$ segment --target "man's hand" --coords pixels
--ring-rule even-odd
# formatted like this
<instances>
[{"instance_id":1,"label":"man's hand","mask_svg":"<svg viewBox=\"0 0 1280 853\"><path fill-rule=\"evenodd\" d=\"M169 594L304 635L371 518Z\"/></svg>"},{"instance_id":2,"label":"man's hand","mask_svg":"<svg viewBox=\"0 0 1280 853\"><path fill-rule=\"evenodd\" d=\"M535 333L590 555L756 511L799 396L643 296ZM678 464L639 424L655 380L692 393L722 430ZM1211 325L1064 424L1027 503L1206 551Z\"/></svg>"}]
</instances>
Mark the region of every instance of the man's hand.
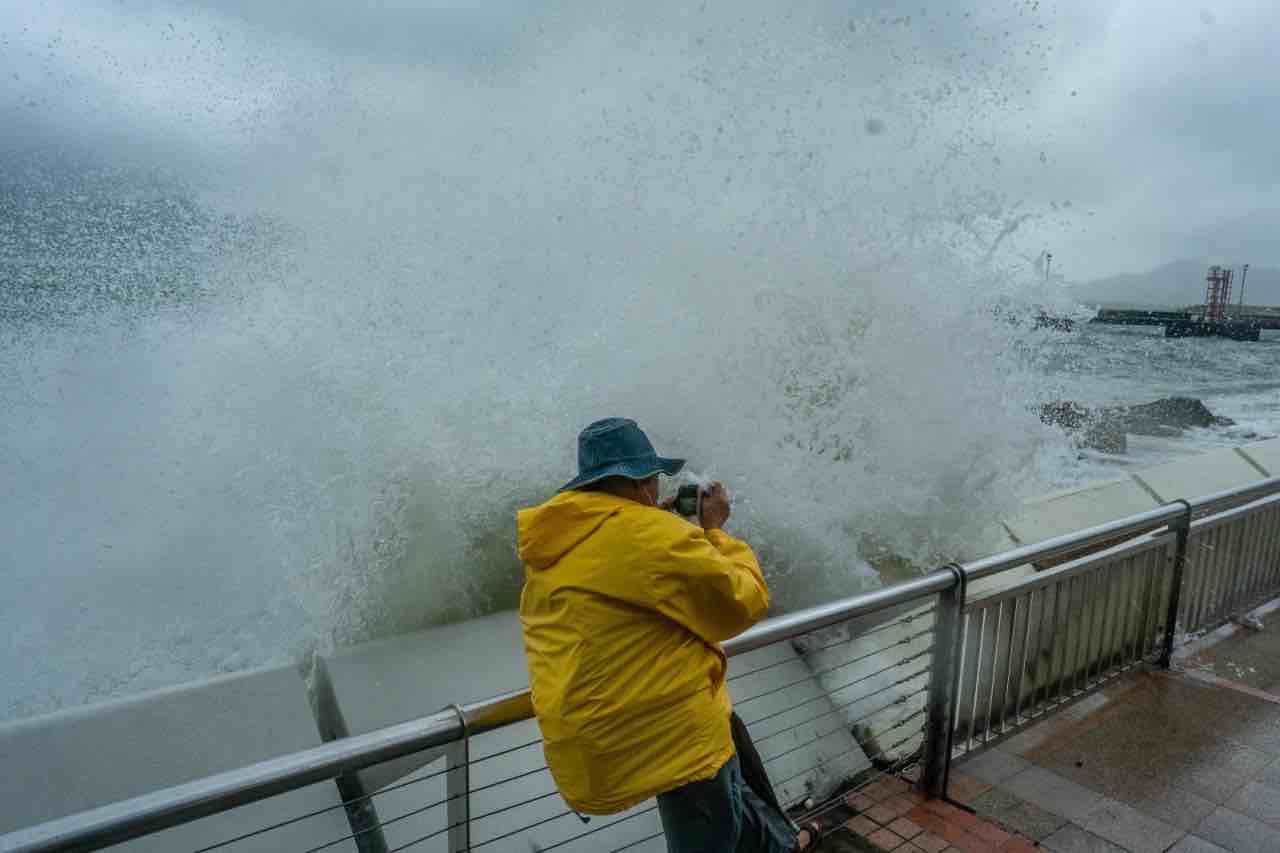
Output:
<instances>
[{"instance_id":1,"label":"man's hand","mask_svg":"<svg viewBox=\"0 0 1280 853\"><path fill-rule=\"evenodd\" d=\"M728 521L730 514L730 501L729 496L722 483L714 480L703 492L701 498L701 506L700 523L704 530L720 529Z\"/></svg>"}]
</instances>

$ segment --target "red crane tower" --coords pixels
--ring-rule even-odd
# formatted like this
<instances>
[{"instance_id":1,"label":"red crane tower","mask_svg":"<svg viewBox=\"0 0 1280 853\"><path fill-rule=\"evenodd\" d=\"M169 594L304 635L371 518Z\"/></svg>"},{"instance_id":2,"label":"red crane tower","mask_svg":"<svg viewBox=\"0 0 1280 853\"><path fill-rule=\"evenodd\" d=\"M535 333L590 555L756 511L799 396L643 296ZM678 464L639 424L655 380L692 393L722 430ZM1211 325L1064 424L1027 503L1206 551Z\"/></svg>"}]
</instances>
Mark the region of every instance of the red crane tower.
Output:
<instances>
[{"instance_id":1,"label":"red crane tower","mask_svg":"<svg viewBox=\"0 0 1280 853\"><path fill-rule=\"evenodd\" d=\"M1223 323L1226 319L1226 310L1229 304L1233 275L1233 269L1213 265L1209 270L1206 278L1205 321Z\"/></svg>"}]
</instances>

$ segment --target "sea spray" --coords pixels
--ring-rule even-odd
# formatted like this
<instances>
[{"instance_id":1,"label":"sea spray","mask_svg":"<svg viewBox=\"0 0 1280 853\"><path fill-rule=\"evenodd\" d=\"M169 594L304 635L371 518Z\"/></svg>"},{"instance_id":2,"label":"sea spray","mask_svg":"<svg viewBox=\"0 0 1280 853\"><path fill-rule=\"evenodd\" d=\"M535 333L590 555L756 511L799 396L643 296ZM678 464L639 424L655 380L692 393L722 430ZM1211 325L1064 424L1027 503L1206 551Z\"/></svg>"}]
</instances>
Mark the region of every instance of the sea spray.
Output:
<instances>
[{"instance_id":1,"label":"sea spray","mask_svg":"<svg viewBox=\"0 0 1280 853\"><path fill-rule=\"evenodd\" d=\"M61 325L5 337L2 513L21 531L3 580L13 590L0 612L17 641L1 659L0 715L13 716L240 668L514 605L523 574L514 553L514 510L546 498L575 472L574 436L585 423L611 414L637 418L664 454L686 456L735 492L733 527L762 553L779 611L878 582L863 552L868 543L919 568L977 549L991 520L1036 486L1031 463L1041 442L1058 440L1030 412L1036 394L1008 342L1023 333L993 318L991 300L1026 284L1013 244L1026 212L991 192L991 127L1022 144L1012 114L1028 78L1017 48L1032 37L1020 29L983 61L956 65L957 43L991 36L973 23L938 45L939 20L847 16L828 8L732 3L638 9L630 4L583 4L514 16L480 58L342 51L292 36L262 78L257 107L219 125L226 90L201 78L273 49L267 18L188 17L198 63L158 47L147 72L187 88L191 127L174 120L156 128L141 152L107 145L99 158L163 164L183 193L251 239L222 244L198 262L200 299L135 315L110 303ZM129 239L105 252L129 255Z\"/></svg>"}]
</instances>

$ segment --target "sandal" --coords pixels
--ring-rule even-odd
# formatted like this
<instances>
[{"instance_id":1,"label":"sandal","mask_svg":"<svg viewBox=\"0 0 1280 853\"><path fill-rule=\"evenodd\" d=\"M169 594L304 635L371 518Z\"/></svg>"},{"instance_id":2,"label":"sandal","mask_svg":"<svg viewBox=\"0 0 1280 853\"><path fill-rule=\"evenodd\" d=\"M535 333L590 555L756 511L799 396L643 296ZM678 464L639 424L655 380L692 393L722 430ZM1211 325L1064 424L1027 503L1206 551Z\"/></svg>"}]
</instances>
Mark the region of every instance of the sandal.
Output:
<instances>
[{"instance_id":1,"label":"sandal","mask_svg":"<svg viewBox=\"0 0 1280 853\"><path fill-rule=\"evenodd\" d=\"M795 848L795 853L811 850L816 847L827 833L828 830L818 820L813 820L800 824L797 828L797 833L804 832L808 834L808 843L801 845L797 834L797 844Z\"/></svg>"}]
</instances>

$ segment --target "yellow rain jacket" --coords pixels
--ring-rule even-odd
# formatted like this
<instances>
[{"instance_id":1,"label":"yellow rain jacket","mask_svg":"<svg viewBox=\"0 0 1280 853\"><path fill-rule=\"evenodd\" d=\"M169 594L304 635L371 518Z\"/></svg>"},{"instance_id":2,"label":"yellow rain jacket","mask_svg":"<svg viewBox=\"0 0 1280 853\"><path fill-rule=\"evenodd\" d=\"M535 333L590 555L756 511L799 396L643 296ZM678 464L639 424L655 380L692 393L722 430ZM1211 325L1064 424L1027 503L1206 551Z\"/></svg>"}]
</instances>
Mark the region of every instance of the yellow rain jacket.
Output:
<instances>
[{"instance_id":1,"label":"yellow rain jacket","mask_svg":"<svg viewBox=\"0 0 1280 853\"><path fill-rule=\"evenodd\" d=\"M726 658L718 643L744 631L766 613L770 595L751 547L717 530L707 532L667 511L603 493L566 491L540 506L518 512L519 552L527 570L520 608L534 708L543 735L546 760L563 798L578 812L608 815L690 782L712 778L734 752L729 723L731 706L725 685Z\"/></svg>"}]
</instances>

